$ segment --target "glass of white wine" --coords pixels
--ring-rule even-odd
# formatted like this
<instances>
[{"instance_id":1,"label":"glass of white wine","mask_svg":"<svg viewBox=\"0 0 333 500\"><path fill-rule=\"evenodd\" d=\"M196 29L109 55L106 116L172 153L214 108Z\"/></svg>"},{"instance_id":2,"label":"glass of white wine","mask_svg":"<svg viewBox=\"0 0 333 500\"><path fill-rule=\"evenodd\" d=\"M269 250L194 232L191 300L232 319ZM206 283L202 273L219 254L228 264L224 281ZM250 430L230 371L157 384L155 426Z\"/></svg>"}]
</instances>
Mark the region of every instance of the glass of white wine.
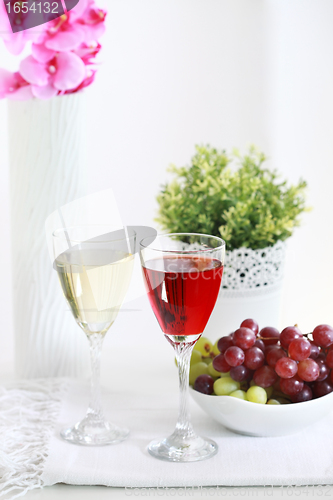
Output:
<instances>
[{"instance_id":1,"label":"glass of white wine","mask_svg":"<svg viewBox=\"0 0 333 500\"><path fill-rule=\"evenodd\" d=\"M105 420L101 404L100 377L100 359L103 340L106 333L114 322L120 309L130 283L134 262L136 235L132 229L127 228L117 229L113 227L92 225L56 229L53 234L54 267L57 271L62 290L73 315L77 323L85 333L89 341L92 373L91 382L91 398L87 413L83 420L68 428L61 431L62 438L73 443L84 445L103 445L117 443L128 437L129 431L110 423Z\"/></svg>"}]
</instances>

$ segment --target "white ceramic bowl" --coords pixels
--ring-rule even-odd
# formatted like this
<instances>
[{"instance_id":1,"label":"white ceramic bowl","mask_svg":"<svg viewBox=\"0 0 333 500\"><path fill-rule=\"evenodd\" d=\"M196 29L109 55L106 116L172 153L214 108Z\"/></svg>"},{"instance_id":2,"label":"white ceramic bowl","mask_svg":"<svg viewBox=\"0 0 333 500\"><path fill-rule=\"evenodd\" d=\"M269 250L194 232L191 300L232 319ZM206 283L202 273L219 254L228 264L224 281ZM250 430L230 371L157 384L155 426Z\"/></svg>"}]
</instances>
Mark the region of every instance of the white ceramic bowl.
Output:
<instances>
[{"instance_id":1,"label":"white ceramic bowl","mask_svg":"<svg viewBox=\"0 0 333 500\"><path fill-rule=\"evenodd\" d=\"M325 396L312 400L306 402L281 405L265 405L241 400L234 397L226 396L209 396L196 391L190 387L190 394L199 406L216 421L222 424L227 428L235 432L251 436L280 436L293 434L299 432L329 414L333 409L333 392Z\"/></svg>"}]
</instances>

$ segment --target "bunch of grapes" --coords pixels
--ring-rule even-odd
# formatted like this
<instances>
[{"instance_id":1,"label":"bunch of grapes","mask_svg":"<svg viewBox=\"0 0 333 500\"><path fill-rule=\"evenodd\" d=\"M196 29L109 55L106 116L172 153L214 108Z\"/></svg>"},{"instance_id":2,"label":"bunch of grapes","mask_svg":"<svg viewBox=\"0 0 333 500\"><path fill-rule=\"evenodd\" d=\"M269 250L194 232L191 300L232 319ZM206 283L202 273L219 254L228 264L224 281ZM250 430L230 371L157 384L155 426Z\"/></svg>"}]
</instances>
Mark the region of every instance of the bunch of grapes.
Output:
<instances>
[{"instance_id":1,"label":"bunch of grapes","mask_svg":"<svg viewBox=\"0 0 333 500\"><path fill-rule=\"evenodd\" d=\"M311 334L303 335L297 326L289 326L280 333L276 328L266 327L260 330L256 320L246 318L235 332L218 340L213 347L208 339L201 337L196 345L191 358L190 383L196 390L205 394L228 395L254 402L273 404L302 402L323 396L333 391L333 327L324 324L317 326Z\"/></svg>"}]
</instances>

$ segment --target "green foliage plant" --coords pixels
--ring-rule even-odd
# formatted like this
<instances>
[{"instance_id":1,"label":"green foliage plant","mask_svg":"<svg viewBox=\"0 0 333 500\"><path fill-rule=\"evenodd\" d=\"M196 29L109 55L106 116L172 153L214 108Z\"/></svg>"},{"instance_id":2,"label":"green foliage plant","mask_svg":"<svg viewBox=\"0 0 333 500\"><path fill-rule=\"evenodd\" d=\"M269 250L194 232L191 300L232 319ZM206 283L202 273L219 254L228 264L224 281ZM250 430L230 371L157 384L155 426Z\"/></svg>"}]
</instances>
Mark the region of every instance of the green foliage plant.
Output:
<instances>
[{"instance_id":1,"label":"green foliage plant","mask_svg":"<svg viewBox=\"0 0 333 500\"><path fill-rule=\"evenodd\" d=\"M173 180L163 186L157 197L159 207L156 222L167 232L189 232L209 234L222 237L226 242L228 251L242 247L259 249L274 245L278 240L284 241L292 235L294 228L300 224L300 214L307 210L305 199L306 182L301 179L297 185L287 185L287 181L280 181L277 172L263 167L266 157L252 145L243 156L236 150L230 155L211 146L198 146L189 166L179 167L172 165L168 168L174 175Z\"/></svg>"}]
</instances>

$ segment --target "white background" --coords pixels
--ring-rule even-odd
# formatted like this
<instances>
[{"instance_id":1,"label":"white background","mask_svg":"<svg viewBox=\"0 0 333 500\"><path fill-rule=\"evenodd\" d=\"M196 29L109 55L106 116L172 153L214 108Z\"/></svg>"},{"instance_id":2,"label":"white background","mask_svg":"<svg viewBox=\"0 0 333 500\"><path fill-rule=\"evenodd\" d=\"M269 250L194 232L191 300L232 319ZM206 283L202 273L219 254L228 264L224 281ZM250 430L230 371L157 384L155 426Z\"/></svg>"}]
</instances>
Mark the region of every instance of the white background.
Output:
<instances>
[{"instance_id":1,"label":"white background","mask_svg":"<svg viewBox=\"0 0 333 500\"><path fill-rule=\"evenodd\" d=\"M270 158L269 165L294 183L302 176L309 183L308 200L314 211L303 215L302 224L289 241L281 327L297 322L305 332L320 323L333 323L333 235L332 231L333 127L333 2L328 0L105 0L98 3L108 9L107 31L103 39L102 63L95 83L87 92L87 155L89 174L89 194L112 186L125 224L152 224L156 211L155 198L161 184L167 180L166 169L170 162L180 165L188 163L193 154L195 143L209 143L216 147L230 149L235 146L244 149L250 143L256 143ZM8 163L6 141L6 104L3 100L0 104L0 255L1 363L9 362L13 352L12 313L11 298ZM0 43L0 66L15 69L19 61L8 53ZM148 336L140 339L149 344Z\"/></svg>"}]
</instances>

